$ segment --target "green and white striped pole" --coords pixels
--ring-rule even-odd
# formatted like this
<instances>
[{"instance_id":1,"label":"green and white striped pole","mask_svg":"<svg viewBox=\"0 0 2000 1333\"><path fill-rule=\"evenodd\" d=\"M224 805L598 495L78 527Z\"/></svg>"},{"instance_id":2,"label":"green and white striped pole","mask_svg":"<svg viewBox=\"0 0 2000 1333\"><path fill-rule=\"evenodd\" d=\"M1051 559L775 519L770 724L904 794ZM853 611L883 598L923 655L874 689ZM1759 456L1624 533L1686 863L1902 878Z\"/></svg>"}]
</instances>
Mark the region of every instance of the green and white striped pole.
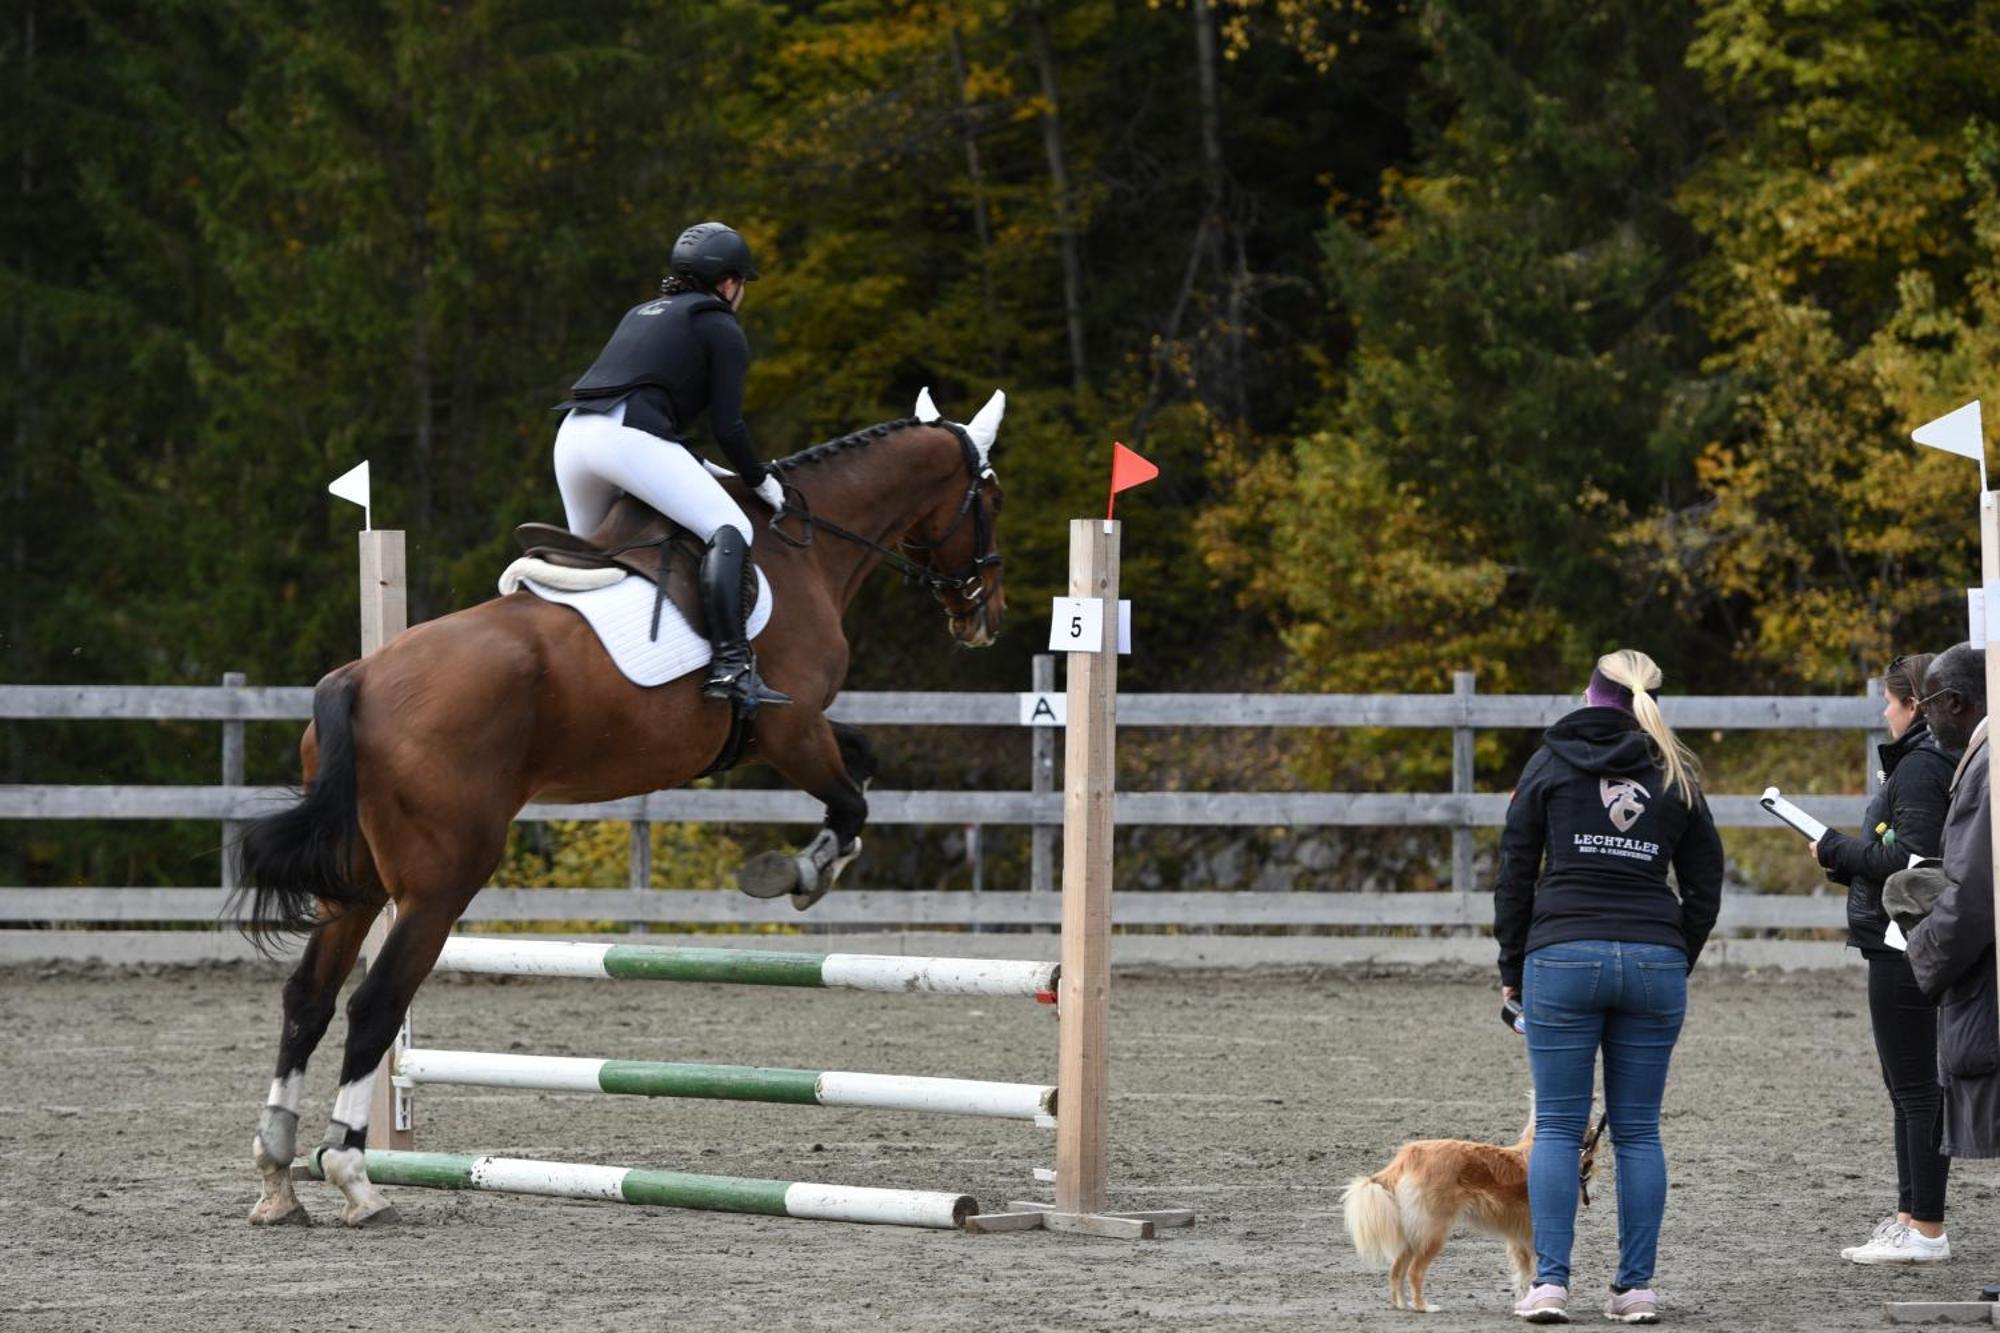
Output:
<instances>
[{"instance_id":1,"label":"green and white striped pole","mask_svg":"<svg viewBox=\"0 0 2000 1333\"><path fill-rule=\"evenodd\" d=\"M372 1150L365 1153L369 1177L376 1184L485 1191L624 1202L630 1204L941 1229L962 1228L965 1218L979 1211L975 1199L959 1194L803 1183L497 1157ZM317 1151L306 1160L305 1173L313 1179L324 1179Z\"/></svg>"},{"instance_id":2,"label":"green and white striped pole","mask_svg":"<svg viewBox=\"0 0 2000 1333\"><path fill-rule=\"evenodd\" d=\"M661 1097L703 1098L909 1111L1028 1120L1053 1128L1057 1089L1050 1086L942 1078L724 1065L551 1057L449 1050L407 1049L399 1055L395 1072L408 1082Z\"/></svg>"},{"instance_id":3,"label":"green and white striped pole","mask_svg":"<svg viewBox=\"0 0 2000 1333\"><path fill-rule=\"evenodd\" d=\"M434 970L491 974L704 982L848 989L880 992L1031 996L1052 1002L1060 971L1057 963L854 954L821 954L729 949L524 940L516 937L455 936L447 942Z\"/></svg>"}]
</instances>

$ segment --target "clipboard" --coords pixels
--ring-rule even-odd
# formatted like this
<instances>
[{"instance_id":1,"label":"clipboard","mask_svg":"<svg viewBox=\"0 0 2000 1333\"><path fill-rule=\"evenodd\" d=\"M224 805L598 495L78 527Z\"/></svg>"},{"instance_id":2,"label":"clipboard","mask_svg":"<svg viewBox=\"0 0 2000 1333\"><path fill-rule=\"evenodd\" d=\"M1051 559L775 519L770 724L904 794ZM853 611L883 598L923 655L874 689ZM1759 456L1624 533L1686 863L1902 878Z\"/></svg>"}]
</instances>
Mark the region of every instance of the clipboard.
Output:
<instances>
[{"instance_id":1,"label":"clipboard","mask_svg":"<svg viewBox=\"0 0 2000 1333\"><path fill-rule=\"evenodd\" d=\"M1783 797L1778 786L1766 787L1759 799L1760 805L1768 812L1810 841L1816 842L1823 838L1827 831L1826 826Z\"/></svg>"}]
</instances>

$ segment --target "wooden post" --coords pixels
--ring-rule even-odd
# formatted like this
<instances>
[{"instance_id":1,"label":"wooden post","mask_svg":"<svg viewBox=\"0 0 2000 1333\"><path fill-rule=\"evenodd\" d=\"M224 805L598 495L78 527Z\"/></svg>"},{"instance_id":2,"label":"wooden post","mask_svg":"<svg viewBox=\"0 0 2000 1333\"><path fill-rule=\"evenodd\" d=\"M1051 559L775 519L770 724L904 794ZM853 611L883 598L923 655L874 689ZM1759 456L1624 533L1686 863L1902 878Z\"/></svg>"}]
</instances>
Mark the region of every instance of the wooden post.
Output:
<instances>
[{"instance_id":1,"label":"wooden post","mask_svg":"<svg viewBox=\"0 0 2000 1333\"><path fill-rule=\"evenodd\" d=\"M648 890L651 884L653 861L650 833L651 822L643 817L631 821L628 863L628 887L637 893ZM627 924L632 934L645 934L650 932L650 923L644 920L634 920Z\"/></svg>"},{"instance_id":2,"label":"wooden post","mask_svg":"<svg viewBox=\"0 0 2000 1333\"><path fill-rule=\"evenodd\" d=\"M366 658L407 627L407 597L404 532L397 530L367 530L359 534L361 655ZM409 1089L394 1086L396 1057L412 1042L408 1013L377 1072L370 1108L367 1148L406 1150L414 1149L413 1114ZM395 921L395 907L386 905L367 934L362 951L364 966L372 965Z\"/></svg>"},{"instance_id":3,"label":"wooden post","mask_svg":"<svg viewBox=\"0 0 2000 1333\"><path fill-rule=\"evenodd\" d=\"M1885 731L1871 730L1864 734L1864 794L1872 798L1883 784L1878 747L1891 739ZM1866 684L1865 696L1878 713L1884 698L1882 680L1878 677L1871 677ZM1922 681L1914 682L1921 694Z\"/></svg>"},{"instance_id":4,"label":"wooden post","mask_svg":"<svg viewBox=\"0 0 2000 1333\"><path fill-rule=\"evenodd\" d=\"M1036 726L1031 728L1031 791L1037 795L1053 792L1055 767L1055 734L1052 728ZM1046 893L1053 890L1053 855L1055 828L1038 824L1031 829L1031 866L1030 891ZM1051 692L1055 687L1055 659L1053 654L1041 653L1032 658L1032 690L1037 693Z\"/></svg>"},{"instance_id":5,"label":"wooden post","mask_svg":"<svg viewBox=\"0 0 2000 1333\"><path fill-rule=\"evenodd\" d=\"M1455 672L1453 676L1453 692L1462 702L1461 722L1453 730L1452 771L1452 792L1468 797L1474 792L1475 736L1469 720L1470 700L1477 688L1473 672ZM1474 836L1468 813L1454 828L1452 835L1452 887L1456 893L1468 893L1474 888Z\"/></svg>"},{"instance_id":6,"label":"wooden post","mask_svg":"<svg viewBox=\"0 0 2000 1333\"><path fill-rule=\"evenodd\" d=\"M1993 799L1991 754L1993 744L1991 711L2000 700L2000 515L2000 494L1986 489L1981 494L1982 583L1985 608L1985 643L1974 648L1983 648L1988 715L1989 827L1991 865L2000 867L2000 800ZM2000 913L1996 913L1994 929L1996 944L2000 944ZM2000 905L2000 879L1996 879L1994 889L1996 905ZM2000 975L2000 954L1996 954L1996 975Z\"/></svg>"},{"instance_id":7,"label":"wooden post","mask_svg":"<svg viewBox=\"0 0 2000 1333\"><path fill-rule=\"evenodd\" d=\"M1119 527L1115 522L1072 519L1069 596L1102 599L1101 639L1098 651L1072 654L1068 666L1063 857L1058 1133L1056 1207L1058 1214L1095 1214L1105 1208L1108 1002L1114 813Z\"/></svg>"},{"instance_id":8,"label":"wooden post","mask_svg":"<svg viewBox=\"0 0 2000 1333\"><path fill-rule=\"evenodd\" d=\"M1069 596L1100 599L1102 610L1098 650L1071 652L1067 672L1061 969L1058 987L1059 1027L1055 1204L1011 1202L1007 1212L967 1219L967 1231L981 1232L1040 1228L1130 1239L1151 1238L1157 1226L1192 1225L1194 1214L1183 1209L1107 1214L1108 1037L1114 816L1120 526L1112 520L1072 520Z\"/></svg>"},{"instance_id":9,"label":"wooden post","mask_svg":"<svg viewBox=\"0 0 2000 1333\"><path fill-rule=\"evenodd\" d=\"M245 745L244 722L239 716L224 719L222 726L221 781L225 787L241 787L245 781ZM239 886L237 842L243 832L240 821L224 820L222 827L222 845L220 871L220 885L224 890L232 892ZM224 688L242 688L246 682L246 674L239 672L224 672L221 682Z\"/></svg>"}]
</instances>

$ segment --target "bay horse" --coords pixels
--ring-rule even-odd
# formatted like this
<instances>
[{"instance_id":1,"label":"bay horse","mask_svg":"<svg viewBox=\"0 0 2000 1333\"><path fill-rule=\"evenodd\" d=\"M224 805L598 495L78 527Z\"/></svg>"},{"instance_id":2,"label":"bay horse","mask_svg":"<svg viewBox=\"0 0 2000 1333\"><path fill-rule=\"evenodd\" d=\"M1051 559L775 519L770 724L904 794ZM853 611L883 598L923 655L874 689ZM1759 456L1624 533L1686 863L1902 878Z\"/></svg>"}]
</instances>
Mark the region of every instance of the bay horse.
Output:
<instances>
[{"instance_id":1,"label":"bay horse","mask_svg":"<svg viewBox=\"0 0 2000 1333\"><path fill-rule=\"evenodd\" d=\"M598 802L680 787L706 771L731 738L732 705L701 696L702 672L645 689L624 678L578 612L521 590L409 629L319 681L301 751L305 793L295 805L251 822L239 846L252 930L310 932L283 994L284 1019L274 1080L252 1142L263 1191L248 1219L256 1226L310 1221L291 1184L300 1092L308 1059L330 1023L340 988L383 905L394 902L393 926L351 997L340 1086L319 1159L346 1199L341 1219L351 1227L394 1219L392 1204L368 1179L363 1150L375 1073L455 923L500 862L511 821L528 801ZM928 586L943 608L951 638L968 647L991 644L1005 609L994 524L1002 498L989 458L1006 402L1000 392L965 426L940 420L925 390L915 419L888 422L775 462L790 491L783 519L796 535L754 543L775 607L755 645L763 676L795 702L755 713L743 758L764 763L826 806L825 828L802 853L767 852L746 868L742 887L761 897L808 888L814 900L857 852L874 758L860 732L826 718L850 665L841 616L868 574L886 560ZM748 513L747 488L727 482Z\"/></svg>"}]
</instances>

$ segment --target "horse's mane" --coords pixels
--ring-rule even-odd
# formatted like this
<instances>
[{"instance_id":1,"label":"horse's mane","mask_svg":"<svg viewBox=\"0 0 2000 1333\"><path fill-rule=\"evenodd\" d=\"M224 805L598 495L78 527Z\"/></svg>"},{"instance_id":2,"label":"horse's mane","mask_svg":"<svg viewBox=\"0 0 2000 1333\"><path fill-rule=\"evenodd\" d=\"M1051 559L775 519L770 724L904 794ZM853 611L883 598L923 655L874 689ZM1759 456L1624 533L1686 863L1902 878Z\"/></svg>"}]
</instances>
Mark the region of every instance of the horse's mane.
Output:
<instances>
[{"instance_id":1,"label":"horse's mane","mask_svg":"<svg viewBox=\"0 0 2000 1333\"><path fill-rule=\"evenodd\" d=\"M821 462L840 453L865 446L892 433L912 426L927 424L914 418L905 418L877 424L838 438L810 446L789 456L771 461L770 465L787 471L804 465Z\"/></svg>"}]
</instances>

